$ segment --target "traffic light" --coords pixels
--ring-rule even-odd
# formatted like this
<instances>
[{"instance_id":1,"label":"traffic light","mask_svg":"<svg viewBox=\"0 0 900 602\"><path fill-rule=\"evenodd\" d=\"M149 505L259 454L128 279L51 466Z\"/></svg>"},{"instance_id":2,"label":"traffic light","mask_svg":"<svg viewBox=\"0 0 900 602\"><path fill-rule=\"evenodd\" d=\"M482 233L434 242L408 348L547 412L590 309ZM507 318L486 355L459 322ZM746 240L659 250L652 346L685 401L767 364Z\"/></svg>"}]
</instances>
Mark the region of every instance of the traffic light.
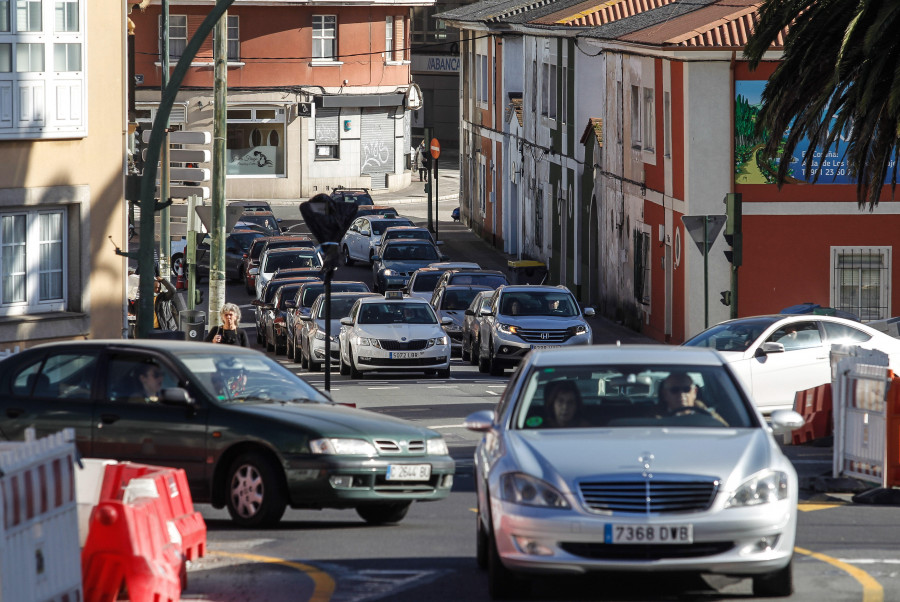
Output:
<instances>
[{"instance_id":1,"label":"traffic light","mask_svg":"<svg viewBox=\"0 0 900 602\"><path fill-rule=\"evenodd\" d=\"M726 220L724 236L725 242L732 248L724 252L727 259L733 266L738 267L742 265L742 197L741 193L727 193L724 200L726 207Z\"/></svg>"},{"instance_id":2,"label":"traffic light","mask_svg":"<svg viewBox=\"0 0 900 602\"><path fill-rule=\"evenodd\" d=\"M727 306L731 306L731 291L721 291L720 293L721 297L720 301L723 305Z\"/></svg>"}]
</instances>

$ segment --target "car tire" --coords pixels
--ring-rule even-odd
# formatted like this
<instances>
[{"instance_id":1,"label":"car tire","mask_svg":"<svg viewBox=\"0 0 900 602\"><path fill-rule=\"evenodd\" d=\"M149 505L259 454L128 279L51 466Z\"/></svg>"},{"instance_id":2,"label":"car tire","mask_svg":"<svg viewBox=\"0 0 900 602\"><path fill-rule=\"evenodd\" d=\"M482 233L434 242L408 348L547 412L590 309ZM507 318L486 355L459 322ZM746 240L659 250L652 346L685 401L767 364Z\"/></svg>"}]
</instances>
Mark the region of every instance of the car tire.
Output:
<instances>
[{"instance_id":1,"label":"car tire","mask_svg":"<svg viewBox=\"0 0 900 602\"><path fill-rule=\"evenodd\" d=\"M309 361L307 357L303 352L303 348L302 343L298 346L295 341L295 361L300 364L301 368L309 371L310 365Z\"/></svg>"},{"instance_id":2,"label":"car tire","mask_svg":"<svg viewBox=\"0 0 900 602\"><path fill-rule=\"evenodd\" d=\"M354 265L354 260L351 258L348 247L345 244L343 247L343 258L345 266L350 266Z\"/></svg>"},{"instance_id":3,"label":"car tire","mask_svg":"<svg viewBox=\"0 0 900 602\"><path fill-rule=\"evenodd\" d=\"M478 369L480 373L488 373L490 370L490 356L485 357L482 353L479 352L478 363Z\"/></svg>"},{"instance_id":4,"label":"car tire","mask_svg":"<svg viewBox=\"0 0 900 602\"><path fill-rule=\"evenodd\" d=\"M471 351L467 350L466 344L466 340L463 338L460 351L461 359L466 362L469 362L471 358Z\"/></svg>"},{"instance_id":5,"label":"car tire","mask_svg":"<svg viewBox=\"0 0 900 602\"><path fill-rule=\"evenodd\" d=\"M340 374L346 376L350 374L350 368L344 363L342 354L341 353L340 362L340 368L339 370Z\"/></svg>"},{"instance_id":6,"label":"car tire","mask_svg":"<svg viewBox=\"0 0 900 602\"><path fill-rule=\"evenodd\" d=\"M779 570L766 574L752 577L752 591L754 597L789 597L793 592L792 565L792 560L787 566Z\"/></svg>"},{"instance_id":7,"label":"car tire","mask_svg":"<svg viewBox=\"0 0 900 602\"><path fill-rule=\"evenodd\" d=\"M271 342L269 340L268 334L266 331L265 342L265 347L267 351L271 352L275 350L275 345Z\"/></svg>"},{"instance_id":8,"label":"car tire","mask_svg":"<svg viewBox=\"0 0 900 602\"><path fill-rule=\"evenodd\" d=\"M307 367L310 372L318 372L321 368L323 364L314 361L312 357L311 352L307 346L306 352L307 351L306 357Z\"/></svg>"},{"instance_id":9,"label":"car tire","mask_svg":"<svg viewBox=\"0 0 900 602\"><path fill-rule=\"evenodd\" d=\"M478 363L480 352L480 343L475 338L471 343L471 352L469 361L471 365L478 365Z\"/></svg>"},{"instance_id":10,"label":"car tire","mask_svg":"<svg viewBox=\"0 0 900 602\"><path fill-rule=\"evenodd\" d=\"M450 368L448 367L449 368L442 369L435 371L436 377L440 379L446 379L450 378Z\"/></svg>"},{"instance_id":11,"label":"car tire","mask_svg":"<svg viewBox=\"0 0 900 602\"><path fill-rule=\"evenodd\" d=\"M256 452L249 452L238 456L228 469L226 485L228 511L233 521L239 526L249 528L259 528L270 527L278 523L284 513L286 506L286 496L282 478L270 460Z\"/></svg>"},{"instance_id":12,"label":"car tire","mask_svg":"<svg viewBox=\"0 0 900 602\"><path fill-rule=\"evenodd\" d=\"M248 281L245 276L245 289L248 294L254 297L255 297L255 288L250 286Z\"/></svg>"},{"instance_id":13,"label":"car tire","mask_svg":"<svg viewBox=\"0 0 900 602\"><path fill-rule=\"evenodd\" d=\"M278 341L276 337L275 340L273 344L275 356L279 355L286 354L286 344L284 345L280 345L279 346Z\"/></svg>"},{"instance_id":14,"label":"car tire","mask_svg":"<svg viewBox=\"0 0 900 602\"><path fill-rule=\"evenodd\" d=\"M476 515L476 562L479 569L484 570L488 570L488 560L490 539L483 525L479 511Z\"/></svg>"},{"instance_id":15,"label":"car tire","mask_svg":"<svg viewBox=\"0 0 900 602\"><path fill-rule=\"evenodd\" d=\"M524 591L523 585L517 576L502 564L496 545L495 537L492 534L488 536L488 556L487 560L488 570L488 585L489 593L492 599L507 599L516 597Z\"/></svg>"},{"instance_id":16,"label":"car tire","mask_svg":"<svg viewBox=\"0 0 900 602\"><path fill-rule=\"evenodd\" d=\"M397 502L395 503L375 504L358 506L356 509L358 515L369 524L387 524L400 522L406 515L411 505L411 502Z\"/></svg>"},{"instance_id":17,"label":"car tire","mask_svg":"<svg viewBox=\"0 0 900 602\"><path fill-rule=\"evenodd\" d=\"M182 253L177 253L171 257L171 262L170 267L173 277L177 277L179 274L179 270L184 270L184 259ZM186 272L182 272L185 277L187 276Z\"/></svg>"},{"instance_id":18,"label":"car tire","mask_svg":"<svg viewBox=\"0 0 900 602\"><path fill-rule=\"evenodd\" d=\"M263 343L263 338L261 333L261 329L257 328L257 332L256 339L258 344L262 345Z\"/></svg>"},{"instance_id":19,"label":"car tire","mask_svg":"<svg viewBox=\"0 0 900 602\"><path fill-rule=\"evenodd\" d=\"M492 376L499 376L503 375L504 371L503 365L499 363L495 355L492 353L489 357L489 374Z\"/></svg>"},{"instance_id":20,"label":"car tire","mask_svg":"<svg viewBox=\"0 0 900 602\"><path fill-rule=\"evenodd\" d=\"M362 378L363 374L356 368L353 356L352 346L349 351L349 374L350 378L355 380Z\"/></svg>"}]
</instances>

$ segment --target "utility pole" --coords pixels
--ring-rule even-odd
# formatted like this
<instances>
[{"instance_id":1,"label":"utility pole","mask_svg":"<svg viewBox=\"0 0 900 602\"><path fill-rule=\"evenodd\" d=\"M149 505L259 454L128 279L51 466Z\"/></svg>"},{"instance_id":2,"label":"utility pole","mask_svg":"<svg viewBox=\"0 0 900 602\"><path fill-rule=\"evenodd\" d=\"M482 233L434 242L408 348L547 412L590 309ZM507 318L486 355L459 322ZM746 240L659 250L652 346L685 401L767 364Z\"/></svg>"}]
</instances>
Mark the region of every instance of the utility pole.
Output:
<instances>
[{"instance_id":1,"label":"utility pole","mask_svg":"<svg viewBox=\"0 0 900 602\"><path fill-rule=\"evenodd\" d=\"M169 199L158 203L155 199L156 178L165 125L168 119L179 88L198 50L217 22L235 0L219 0L204 19L187 45L173 72L169 83L163 90L157 114L151 131L140 189L141 218L140 229L140 247L137 256L140 273L138 318L137 323L137 338L147 338L153 324L153 284L154 280L153 265L154 214L170 203Z\"/></svg>"},{"instance_id":2,"label":"utility pole","mask_svg":"<svg viewBox=\"0 0 900 602\"><path fill-rule=\"evenodd\" d=\"M164 278L170 278L170 250L171 246L170 219L170 206L166 205L160 212L160 245L159 260L160 276ZM165 130L161 152L160 187L160 199L168 201L170 194L170 147L168 134L170 124L168 116L165 121ZM165 89L168 84L170 72L169 25L169 0L162 0L163 39L162 74L162 83L161 90Z\"/></svg>"},{"instance_id":3,"label":"utility pole","mask_svg":"<svg viewBox=\"0 0 900 602\"><path fill-rule=\"evenodd\" d=\"M220 311L225 302L225 237L225 168L227 125L226 121L227 109L227 13L226 11L215 25L213 46L214 56L214 106L212 196L210 261L208 315L209 326L218 325L220 320Z\"/></svg>"}]
</instances>

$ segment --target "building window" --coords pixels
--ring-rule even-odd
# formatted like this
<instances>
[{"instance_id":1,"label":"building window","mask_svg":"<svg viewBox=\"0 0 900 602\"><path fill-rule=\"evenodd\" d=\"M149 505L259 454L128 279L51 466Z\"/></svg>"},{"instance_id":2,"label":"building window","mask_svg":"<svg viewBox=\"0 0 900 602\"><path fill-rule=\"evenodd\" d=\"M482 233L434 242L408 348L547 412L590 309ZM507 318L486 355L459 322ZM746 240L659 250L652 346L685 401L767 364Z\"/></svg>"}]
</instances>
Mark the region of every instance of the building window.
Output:
<instances>
[{"instance_id":1,"label":"building window","mask_svg":"<svg viewBox=\"0 0 900 602\"><path fill-rule=\"evenodd\" d=\"M54 44L54 70L60 72L74 72L81 71L81 44L63 44Z\"/></svg>"},{"instance_id":2,"label":"building window","mask_svg":"<svg viewBox=\"0 0 900 602\"><path fill-rule=\"evenodd\" d=\"M438 12L441 12L444 8L437 8L433 5L429 6L417 6L412 9L412 15L410 36L413 44L445 41L449 41L447 30L446 22L439 19L434 19L434 15Z\"/></svg>"},{"instance_id":3,"label":"building window","mask_svg":"<svg viewBox=\"0 0 900 602\"><path fill-rule=\"evenodd\" d=\"M16 7L16 31L21 32L42 32L42 11L41 0L17 0Z\"/></svg>"},{"instance_id":4,"label":"building window","mask_svg":"<svg viewBox=\"0 0 900 602\"><path fill-rule=\"evenodd\" d=\"M480 175L479 189L480 205L481 215L484 216L486 211L487 186L487 173L485 164L481 163L479 166L479 177Z\"/></svg>"},{"instance_id":5,"label":"building window","mask_svg":"<svg viewBox=\"0 0 900 602\"><path fill-rule=\"evenodd\" d=\"M239 17L237 16L228 15L227 24L227 50L226 50L229 61L240 61Z\"/></svg>"},{"instance_id":6,"label":"building window","mask_svg":"<svg viewBox=\"0 0 900 602\"><path fill-rule=\"evenodd\" d=\"M477 101L480 107L486 108L488 100L488 93L489 73L487 55L483 54L476 54L476 90Z\"/></svg>"},{"instance_id":7,"label":"building window","mask_svg":"<svg viewBox=\"0 0 900 602\"><path fill-rule=\"evenodd\" d=\"M227 110L227 139L226 144L228 160L226 168L226 175L240 177L285 177L285 108L261 107L259 108L233 108Z\"/></svg>"},{"instance_id":8,"label":"building window","mask_svg":"<svg viewBox=\"0 0 900 602\"><path fill-rule=\"evenodd\" d=\"M386 22L385 61L399 62L405 60L404 51L404 41L405 37L404 30L404 16L387 16Z\"/></svg>"},{"instance_id":9,"label":"building window","mask_svg":"<svg viewBox=\"0 0 900 602\"><path fill-rule=\"evenodd\" d=\"M44 72L44 45L39 43L20 43L16 45L16 68L17 72Z\"/></svg>"},{"instance_id":10,"label":"building window","mask_svg":"<svg viewBox=\"0 0 900 602\"><path fill-rule=\"evenodd\" d=\"M535 209L534 218L534 245L540 250L542 250L543 240L543 197L544 191L542 187L538 187L536 192L534 205Z\"/></svg>"},{"instance_id":11,"label":"building window","mask_svg":"<svg viewBox=\"0 0 900 602\"><path fill-rule=\"evenodd\" d=\"M560 67L562 81L561 92L562 94L560 106L560 119L562 123L568 123L568 69L565 67Z\"/></svg>"},{"instance_id":12,"label":"building window","mask_svg":"<svg viewBox=\"0 0 900 602\"><path fill-rule=\"evenodd\" d=\"M313 47L313 59L321 61L333 61L337 60L336 44L336 15L313 15L312 37Z\"/></svg>"},{"instance_id":13,"label":"building window","mask_svg":"<svg viewBox=\"0 0 900 602\"><path fill-rule=\"evenodd\" d=\"M79 28L78 0L56 0L55 5L55 32L77 32Z\"/></svg>"},{"instance_id":14,"label":"building window","mask_svg":"<svg viewBox=\"0 0 900 602\"><path fill-rule=\"evenodd\" d=\"M188 30L187 15L175 15L169 14L169 61L178 61L184 52L187 42L187 34ZM159 49L161 60L163 56L163 48L162 46L164 38L163 23L163 18L161 14L159 17L159 39L160 47Z\"/></svg>"},{"instance_id":15,"label":"building window","mask_svg":"<svg viewBox=\"0 0 900 602\"><path fill-rule=\"evenodd\" d=\"M546 116L548 115L548 97L546 91L548 87L549 75L549 65L546 63L542 63L541 76L541 83L540 87L541 93L541 115Z\"/></svg>"},{"instance_id":16,"label":"building window","mask_svg":"<svg viewBox=\"0 0 900 602\"><path fill-rule=\"evenodd\" d=\"M633 148L641 149L641 102L640 87L632 84L631 89L631 113L630 117L631 129L631 143Z\"/></svg>"},{"instance_id":17,"label":"building window","mask_svg":"<svg viewBox=\"0 0 900 602\"><path fill-rule=\"evenodd\" d=\"M557 64L542 63L542 72L541 93L542 97L541 114L553 120L557 119Z\"/></svg>"},{"instance_id":18,"label":"building window","mask_svg":"<svg viewBox=\"0 0 900 602\"><path fill-rule=\"evenodd\" d=\"M11 32L10 9L10 5L9 0L0 0L0 32Z\"/></svg>"},{"instance_id":19,"label":"building window","mask_svg":"<svg viewBox=\"0 0 900 602\"><path fill-rule=\"evenodd\" d=\"M891 279L891 247L832 247L832 307L855 314L863 321L886 319L891 316L889 298L889 286Z\"/></svg>"},{"instance_id":20,"label":"building window","mask_svg":"<svg viewBox=\"0 0 900 602\"><path fill-rule=\"evenodd\" d=\"M655 145L655 113L654 90L651 88L643 88L643 95L642 138L644 150L653 152Z\"/></svg>"},{"instance_id":21,"label":"building window","mask_svg":"<svg viewBox=\"0 0 900 602\"><path fill-rule=\"evenodd\" d=\"M671 156L671 107L670 92L663 92L664 110L664 153L665 157L670 158Z\"/></svg>"},{"instance_id":22,"label":"building window","mask_svg":"<svg viewBox=\"0 0 900 602\"><path fill-rule=\"evenodd\" d=\"M0 279L0 315L20 314L24 311L41 311L62 310L65 293L65 262L63 252L64 247L65 219L63 211L40 211L0 213L0 264L2 275Z\"/></svg>"},{"instance_id":23,"label":"building window","mask_svg":"<svg viewBox=\"0 0 900 602\"><path fill-rule=\"evenodd\" d=\"M4 73L8 73L12 71L12 44L0 44L0 72Z\"/></svg>"},{"instance_id":24,"label":"building window","mask_svg":"<svg viewBox=\"0 0 900 602\"><path fill-rule=\"evenodd\" d=\"M636 300L643 305L650 305L650 270L651 266L650 243L650 234L646 232L635 231L633 239L634 243L634 295Z\"/></svg>"},{"instance_id":25,"label":"building window","mask_svg":"<svg viewBox=\"0 0 900 602\"><path fill-rule=\"evenodd\" d=\"M315 118L315 155L314 160L318 161L323 160L335 160L340 158L340 136L339 132L340 116L340 108L317 108Z\"/></svg>"}]
</instances>

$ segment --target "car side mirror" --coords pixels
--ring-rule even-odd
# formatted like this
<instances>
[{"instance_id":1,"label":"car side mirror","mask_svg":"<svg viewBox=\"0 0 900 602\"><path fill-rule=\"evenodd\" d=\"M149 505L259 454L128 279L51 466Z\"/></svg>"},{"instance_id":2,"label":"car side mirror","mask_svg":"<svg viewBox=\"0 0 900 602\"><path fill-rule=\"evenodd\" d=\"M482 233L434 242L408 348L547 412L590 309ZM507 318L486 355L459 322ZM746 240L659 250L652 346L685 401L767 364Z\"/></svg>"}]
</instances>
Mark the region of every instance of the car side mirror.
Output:
<instances>
[{"instance_id":1,"label":"car side mirror","mask_svg":"<svg viewBox=\"0 0 900 602\"><path fill-rule=\"evenodd\" d=\"M774 342L764 342L757 350L756 355L767 355L771 353L782 353L785 351L784 347L782 343Z\"/></svg>"},{"instance_id":2,"label":"car side mirror","mask_svg":"<svg viewBox=\"0 0 900 602\"><path fill-rule=\"evenodd\" d=\"M446 317L442 317L441 320L441 325L448 325L453 324L453 322L452 318Z\"/></svg>"},{"instance_id":3,"label":"car side mirror","mask_svg":"<svg viewBox=\"0 0 900 602\"><path fill-rule=\"evenodd\" d=\"M594 308L590 307L586 307L583 311L583 315L587 317L592 317L596 314Z\"/></svg>"},{"instance_id":4,"label":"car side mirror","mask_svg":"<svg viewBox=\"0 0 900 602\"><path fill-rule=\"evenodd\" d=\"M399 290L405 295L409 295L409 291L408 287L403 287Z\"/></svg>"},{"instance_id":5,"label":"car side mirror","mask_svg":"<svg viewBox=\"0 0 900 602\"><path fill-rule=\"evenodd\" d=\"M482 316L493 316L495 315L493 311L489 309L485 309L487 310L482 310L481 313Z\"/></svg>"},{"instance_id":6,"label":"car side mirror","mask_svg":"<svg viewBox=\"0 0 900 602\"><path fill-rule=\"evenodd\" d=\"M248 270L248 274L252 276L256 276L259 274L259 270L258 267L253 267Z\"/></svg>"},{"instance_id":7,"label":"car side mirror","mask_svg":"<svg viewBox=\"0 0 900 602\"><path fill-rule=\"evenodd\" d=\"M190 397L189 393L185 389L178 387L160 389L159 400L162 404L168 405L189 406L195 405L194 399Z\"/></svg>"},{"instance_id":8,"label":"car side mirror","mask_svg":"<svg viewBox=\"0 0 900 602\"><path fill-rule=\"evenodd\" d=\"M372 259L373 263L376 262L380 261L381 257L378 255L373 255ZM380 243L376 243L376 245L377 247L377 244L381 244Z\"/></svg>"},{"instance_id":9,"label":"car side mirror","mask_svg":"<svg viewBox=\"0 0 900 602\"><path fill-rule=\"evenodd\" d=\"M340 323L341 325L351 327L353 326L353 322L352 318L348 317L343 317L345 318L341 318Z\"/></svg>"},{"instance_id":10,"label":"car side mirror","mask_svg":"<svg viewBox=\"0 0 900 602\"><path fill-rule=\"evenodd\" d=\"M464 427L469 430L477 432L485 432L491 430L494 421L495 413L491 410L481 410L467 416L464 421Z\"/></svg>"},{"instance_id":11,"label":"car side mirror","mask_svg":"<svg viewBox=\"0 0 900 602\"><path fill-rule=\"evenodd\" d=\"M364 236L369 237L371 236L371 232L365 231L363 231L359 232Z\"/></svg>"},{"instance_id":12,"label":"car side mirror","mask_svg":"<svg viewBox=\"0 0 900 602\"><path fill-rule=\"evenodd\" d=\"M770 425L774 434L779 435L784 434L803 427L805 423L803 416L794 410L788 410L777 410L773 411L770 417Z\"/></svg>"},{"instance_id":13,"label":"car side mirror","mask_svg":"<svg viewBox=\"0 0 900 602\"><path fill-rule=\"evenodd\" d=\"M467 308L464 313L468 316L472 316L476 315L474 311L471 309L469 309Z\"/></svg>"}]
</instances>

